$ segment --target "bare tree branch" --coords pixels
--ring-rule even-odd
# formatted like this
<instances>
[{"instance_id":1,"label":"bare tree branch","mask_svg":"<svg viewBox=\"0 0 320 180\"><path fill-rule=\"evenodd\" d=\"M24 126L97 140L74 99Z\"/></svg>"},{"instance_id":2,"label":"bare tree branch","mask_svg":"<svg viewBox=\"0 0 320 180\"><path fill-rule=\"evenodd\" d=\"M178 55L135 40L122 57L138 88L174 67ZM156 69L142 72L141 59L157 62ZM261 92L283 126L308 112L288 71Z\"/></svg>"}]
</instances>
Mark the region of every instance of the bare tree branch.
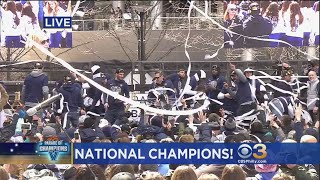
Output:
<instances>
[{"instance_id":1,"label":"bare tree branch","mask_svg":"<svg viewBox=\"0 0 320 180\"><path fill-rule=\"evenodd\" d=\"M183 44L184 43L179 43L181 44L177 44L176 46L170 48L164 55L159 58L155 60L157 62L168 56L172 51L178 47L182 46Z\"/></svg>"},{"instance_id":2,"label":"bare tree branch","mask_svg":"<svg viewBox=\"0 0 320 180\"><path fill-rule=\"evenodd\" d=\"M10 51L10 56L12 56L15 52L19 50L19 48L14 48L14 50L12 51ZM12 48L11 47L11 49L12 49Z\"/></svg>"},{"instance_id":3,"label":"bare tree branch","mask_svg":"<svg viewBox=\"0 0 320 180\"><path fill-rule=\"evenodd\" d=\"M40 55L33 49L35 48L31 48L32 51L37 55L39 59L41 59Z\"/></svg>"},{"instance_id":4,"label":"bare tree branch","mask_svg":"<svg viewBox=\"0 0 320 180\"><path fill-rule=\"evenodd\" d=\"M22 52L21 50L17 56L16 54L16 57L12 60L15 61L16 61L20 59L29 52L31 51L32 48L33 50L33 46L31 49L30 47L27 51L23 52L25 50L24 48Z\"/></svg>"},{"instance_id":5,"label":"bare tree branch","mask_svg":"<svg viewBox=\"0 0 320 180\"><path fill-rule=\"evenodd\" d=\"M120 38L116 32L115 31L113 27L112 29L114 33L109 33L118 41L121 48L127 57L129 58L130 62L134 62L133 61L129 55L126 51L122 43ZM127 49L129 49L128 46Z\"/></svg>"},{"instance_id":6,"label":"bare tree branch","mask_svg":"<svg viewBox=\"0 0 320 180\"><path fill-rule=\"evenodd\" d=\"M152 47L150 50L151 51L148 51L146 55L146 59L148 59L158 46L163 39L166 33L166 30L162 31L161 31L157 41Z\"/></svg>"},{"instance_id":7,"label":"bare tree branch","mask_svg":"<svg viewBox=\"0 0 320 180\"><path fill-rule=\"evenodd\" d=\"M2 56L2 51L0 51L0 57L2 61L5 61L5 59L3 55Z\"/></svg>"},{"instance_id":8,"label":"bare tree branch","mask_svg":"<svg viewBox=\"0 0 320 180\"><path fill-rule=\"evenodd\" d=\"M73 47L66 50L57 54L56 57L57 57L75 48L85 45L95 42L99 40L101 40L101 38L97 38L99 39L90 40L92 41L85 42L81 44L74 46ZM53 59L54 58L50 59L53 60Z\"/></svg>"}]
</instances>

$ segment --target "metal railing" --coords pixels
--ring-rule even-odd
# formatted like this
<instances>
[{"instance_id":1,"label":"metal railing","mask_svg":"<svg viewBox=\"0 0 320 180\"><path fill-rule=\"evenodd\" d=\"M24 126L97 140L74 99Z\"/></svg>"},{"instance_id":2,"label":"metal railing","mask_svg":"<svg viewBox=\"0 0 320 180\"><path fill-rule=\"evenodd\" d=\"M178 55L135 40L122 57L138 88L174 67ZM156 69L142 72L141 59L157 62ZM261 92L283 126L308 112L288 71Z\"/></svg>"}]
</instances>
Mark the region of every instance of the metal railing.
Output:
<instances>
[{"instance_id":1,"label":"metal railing","mask_svg":"<svg viewBox=\"0 0 320 180\"><path fill-rule=\"evenodd\" d=\"M138 20L124 19L110 18L108 19L97 19L75 20L72 21L73 27L73 31L102 31L115 29L113 30L129 30L134 27L138 24ZM188 17L158 17L157 20L153 20L149 19L146 20L146 28L148 28L152 25L158 21L160 22L157 30L167 29L165 30L181 30L189 28L189 21ZM208 29L217 28L211 21L203 17L191 17L190 24L190 28L198 30L204 29ZM219 23L223 25L222 17L210 17Z\"/></svg>"}]
</instances>

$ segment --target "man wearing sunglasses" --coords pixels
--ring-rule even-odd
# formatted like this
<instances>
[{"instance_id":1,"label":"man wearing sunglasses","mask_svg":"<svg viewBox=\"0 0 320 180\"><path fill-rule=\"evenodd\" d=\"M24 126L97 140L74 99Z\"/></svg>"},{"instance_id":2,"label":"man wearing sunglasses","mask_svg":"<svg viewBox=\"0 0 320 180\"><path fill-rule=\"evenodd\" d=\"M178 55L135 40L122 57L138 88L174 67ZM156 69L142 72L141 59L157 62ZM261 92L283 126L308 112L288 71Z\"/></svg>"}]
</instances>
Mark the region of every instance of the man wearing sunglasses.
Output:
<instances>
[{"instance_id":1,"label":"man wearing sunglasses","mask_svg":"<svg viewBox=\"0 0 320 180\"><path fill-rule=\"evenodd\" d=\"M156 71L154 74L153 82L150 87L150 90L148 95L148 99L155 99L159 100L159 97L162 97L167 96L167 97L172 99L175 98L174 87L172 81L170 80L165 79L165 78L162 71ZM173 90L161 90L161 88L168 88Z\"/></svg>"}]
</instances>

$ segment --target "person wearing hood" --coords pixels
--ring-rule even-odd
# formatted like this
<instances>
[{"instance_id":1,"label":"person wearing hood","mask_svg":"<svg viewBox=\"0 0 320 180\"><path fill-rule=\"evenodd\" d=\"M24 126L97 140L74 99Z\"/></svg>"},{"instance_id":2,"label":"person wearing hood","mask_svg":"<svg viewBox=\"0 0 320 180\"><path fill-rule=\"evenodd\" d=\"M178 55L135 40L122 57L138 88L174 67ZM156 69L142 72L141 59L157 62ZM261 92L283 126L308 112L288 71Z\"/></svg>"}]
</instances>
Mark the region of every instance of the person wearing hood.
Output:
<instances>
[{"instance_id":1,"label":"person wearing hood","mask_svg":"<svg viewBox=\"0 0 320 180\"><path fill-rule=\"evenodd\" d=\"M235 72L236 76L235 81L237 86L237 90L238 91L234 92L229 91L229 93L233 98L234 96L238 104L237 116L240 116L251 111L251 110L255 110L257 105L256 104L253 96L251 91L250 84L248 80L240 69L236 69L235 65L231 64L230 65L230 69Z\"/></svg>"},{"instance_id":2,"label":"person wearing hood","mask_svg":"<svg viewBox=\"0 0 320 180\"><path fill-rule=\"evenodd\" d=\"M265 99L264 96L265 87L256 79L252 78L255 76L253 74L255 70L251 69L252 68L248 68L244 70L244 74L248 80L251 86L251 88L252 92L256 99L258 103L263 103Z\"/></svg>"},{"instance_id":3,"label":"person wearing hood","mask_svg":"<svg viewBox=\"0 0 320 180\"><path fill-rule=\"evenodd\" d=\"M48 76L44 73L43 72L43 65L40 63L36 63L32 72L25 78L23 87L22 88L21 101L24 102L26 108L28 109L33 107L39 103L47 99L48 97L49 92L48 83Z\"/></svg>"},{"instance_id":4,"label":"person wearing hood","mask_svg":"<svg viewBox=\"0 0 320 180\"><path fill-rule=\"evenodd\" d=\"M90 87L87 91L87 97L85 97L84 102L84 103L87 108L87 110L98 114L102 114L104 112L103 109L102 95L102 91L97 88L94 86L90 86ZM95 65L91 67L92 77L95 82L101 85L103 85L104 79L102 75L101 70L99 65ZM83 87L84 89L84 86Z\"/></svg>"},{"instance_id":5,"label":"person wearing hood","mask_svg":"<svg viewBox=\"0 0 320 180\"><path fill-rule=\"evenodd\" d=\"M245 36L254 37L264 38L268 38L269 36L272 32L272 28L273 26L270 20L260 15L260 8L258 3L254 2L250 4L249 9L249 17L243 23L243 31ZM269 42L262 41L246 38L245 37L244 43L246 48L259 47L267 47Z\"/></svg>"},{"instance_id":6,"label":"person wearing hood","mask_svg":"<svg viewBox=\"0 0 320 180\"><path fill-rule=\"evenodd\" d=\"M211 71L212 75L208 80L206 84L206 93L209 98L217 100L219 99L217 97L223 87L224 81L225 83L225 78L221 75L220 74L220 67L216 66L218 65L213 65Z\"/></svg>"},{"instance_id":7,"label":"person wearing hood","mask_svg":"<svg viewBox=\"0 0 320 180\"><path fill-rule=\"evenodd\" d=\"M70 76L66 76L64 79L64 84L60 87L59 91L63 96L63 101L65 105L62 112L65 113L66 118L65 118L67 122L63 122L63 128L69 128L71 122L72 127L78 127L78 121L81 107L82 109L83 107L83 100L81 94L81 89L77 85L73 83ZM59 107L60 110L63 107Z\"/></svg>"},{"instance_id":8,"label":"person wearing hood","mask_svg":"<svg viewBox=\"0 0 320 180\"><path fill-rule=\"evenodd\" d=\"M309 79L308 83L307 96L307 106L309 113L311 116L314 123L319 119L318 114L319 116L319 105L320 105L319 101L319 97L318 97L320 89L318 76L317 75L315 71L310 71L308 74Z\"/></svg>"}]
</instances>

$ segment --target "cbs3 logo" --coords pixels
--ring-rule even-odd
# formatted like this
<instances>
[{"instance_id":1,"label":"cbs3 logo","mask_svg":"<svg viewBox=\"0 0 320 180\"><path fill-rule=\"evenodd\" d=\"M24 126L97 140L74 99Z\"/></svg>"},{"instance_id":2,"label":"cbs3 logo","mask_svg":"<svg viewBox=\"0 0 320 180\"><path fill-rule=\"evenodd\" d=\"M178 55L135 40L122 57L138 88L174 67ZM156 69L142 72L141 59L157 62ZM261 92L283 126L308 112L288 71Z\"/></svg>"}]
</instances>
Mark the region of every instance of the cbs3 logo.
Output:
<instances>
[{"instance_id":1,"label":"cbs3 logo","mask_svg":"<svg viewBox=\"0 0 320 180\"><path fill-rule=\"evenodd\" d=\"M267 154L266 147L266 145L262 144L255 144L252 149L251 146L247 144L241 144L238 149L238 153L239 157L243 158L244 159L250 158L253 155L254 158L258 159L262 159L266 158ZM257 150L257 152L255 153L253 153L253 150Z\"/></svg>"}]
</instances>

